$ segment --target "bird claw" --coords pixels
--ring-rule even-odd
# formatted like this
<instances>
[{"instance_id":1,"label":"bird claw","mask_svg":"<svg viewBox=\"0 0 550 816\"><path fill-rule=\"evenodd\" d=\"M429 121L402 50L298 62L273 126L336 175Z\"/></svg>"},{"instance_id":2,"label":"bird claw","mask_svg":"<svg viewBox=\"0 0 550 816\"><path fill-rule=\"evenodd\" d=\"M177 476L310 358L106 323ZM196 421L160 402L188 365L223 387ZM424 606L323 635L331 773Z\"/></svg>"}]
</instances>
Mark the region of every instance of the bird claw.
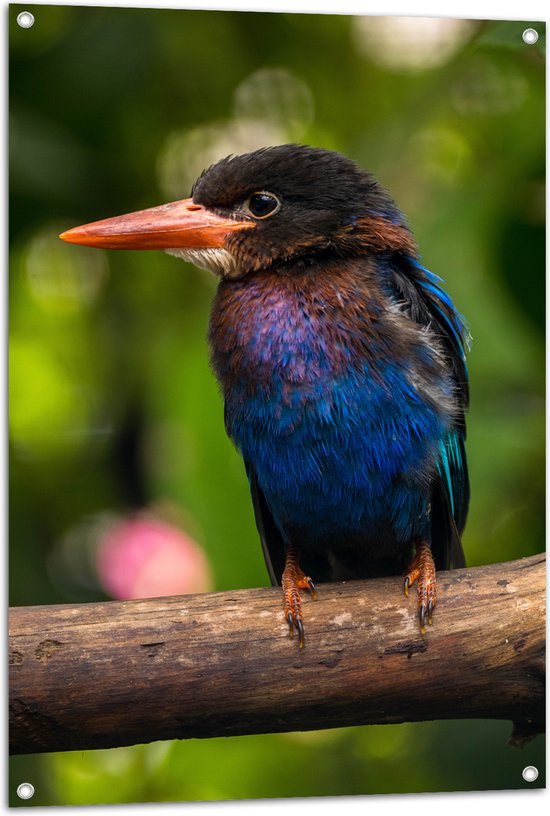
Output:
<instances>
[{"instance_id":1,"label":"bird claw","mask_svg":"<svg viewBox=\"0 0 550 816\"><path fill-rule=\"evenodd\" d=\"M303 648L305 640L304 635L304 628L300 612L294 613L289 611L286 616L289 627L289 637L293 639L295 630L298 634L299 638L299 648Z\"/></svg>"},{"instance_id":2,"label":"bird claw","mask_svg":"<svg viewBox=\"0 0 550 816\"><path fill-rule=\"evenodd\" d=\"M426 621L429 626L432 626L433 622L433 611L435 607L435 600L430 600L427 605L424 602L420 602L421 615L420 620L420 624L421 634L424 635L426 627ZM419 586L419 592L423 591ZM433 591L435 595L435 587L433 587ZM430 588L427 589L430 591Z\"/></svg>"},{"instance_id":3,"label":"bird claw","mask_svg":"<svg viewBox=\"0 0 550 816\"><path fill-rule=\"evenodd\" d=\"M312 598L313 601L317 600L317 593L315 585L313 581L310 577L305 577L305 580L307 584L307 587L303 587L309 590L310 591ZM300 583L297 585L300 586Z\"/></svg>"},{"instance_id":4,"label":"bird claw","mask_svg":"<svg viewBox=\"0 0 550 816\"><path fill-rule=\"evenodd\" d=\"M430 547L426 542L421 541L416 544L416 553L404 581L405 596L408 597L410 587L417 581L418 597L418 614L421 634L425 635L426 622L432 626L433 614L436 604L436 578L435 567Z\"/></svg>"},{"instance_id":5,"label":"bird claw","mask_svg":"<svg viewBox=\"0 0 550 816\"><path fill-rule=\"evenodd\" d=\"M311 593L313 600L317 599L317 593L313 580L302 571L298 563L298 553L296 547L287 549L285 564L282 579L282 584L284 599L284 612L289 628L289 636L293 638L295 630L298 634L299 648L303 648L305 641L304 629L301 608L300 590L305 590Z\"/></svg>"},{"instance_id":6,"label":"bird claw","mask_svg":"<svg viewBox=\"0 0 550 816\"><path fill-rule=\"evenodd\" d=\"M303 648L304 644L304 631L303 624L301 618L299 618L295 620L295 626L298 632L299 636L299 648Z\"/></svg>"},{"instance_id":7,"label":"bird claw","mask_svg":"<svg viewBox=\"0 0 550 816\"><path fill-rule=\"evenodd\" d=\"M430 598L427 609L428 623L430 625L432 625L432 621L433 611L435 607L435 598Z\"/></svg>"},{"instance_id":8,"label":"bird claw","mask_svg":"<svg viewBox=\"0 0 550 816\"><path fill-rule=\"evenodd\" d=\"M419 616L420 628L421 634L425 634L425 629L427 613L427 608L424 603L420 603L419 608Z\"/></svg>"},{"instance_id":9,"label":"bird claw","mask_svg":"<svg viewBox=\"0 0 550 816\"><path fill-rule=\"evenodd\" d=\"M291 611L289 611L286 616L289 627L289 637L292 638L294 633L294 619L293 615Z\"/></svg>"}]
</instances>

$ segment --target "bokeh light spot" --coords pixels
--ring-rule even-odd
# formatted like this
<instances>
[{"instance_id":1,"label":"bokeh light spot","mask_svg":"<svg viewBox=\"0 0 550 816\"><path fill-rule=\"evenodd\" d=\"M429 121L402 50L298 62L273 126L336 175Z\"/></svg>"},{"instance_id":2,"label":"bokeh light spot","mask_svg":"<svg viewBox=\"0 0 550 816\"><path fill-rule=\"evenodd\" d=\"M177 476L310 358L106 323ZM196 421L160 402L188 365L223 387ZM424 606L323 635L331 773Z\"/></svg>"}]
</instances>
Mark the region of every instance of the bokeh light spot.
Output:
<instances>
[{"instance_id":1,"label":"bokeh light spot","mask_svg":"<svg viewBox=\"0 0 550 816\"><path fill-rule=\"evenodd\" d=\"M479 55L471 60L463 73L457 77L455 85L451 93L451 99L456 109L463 115L503 114L518 109L524 102L529 91L528 81L516 66L512 64L499 64L487 57Z\"/></svg>"},{"instance_id":2,"label":"bokeh light spot","mask_svg":"<svg viewBox=\"0 0 550 816\"><path fill-rule=\"evenodd\" d=\"M203 592L212 587L212 581L209 566L204 552L190 536L173 525L143 513L133 518L119 520L104 532L97 554L97 570L101 583L113 597L121 599L152 597Z\"/></svg>"},{"instance_id":3,"label":"bokeh light spot","mask_svg":"<svg viewBox=\"0 0 550 816\"><path fill-rule=\"evenodd\" d=\"M282 144L288 141L287 133L276 124L268 121L239 119L215 123L171 134L159 154L157 165L159 183L163 191L168 197L177 199L188 195L192 185L203 170L227 155L244 153L270 145Z\"/></svg>"},{"instance_id":4,"label":"bokeh light spot","mask_svg":"<svg viewBox=\"0 0 550 816\"><path fill-rule=\"evenodd\" d=\"M447 126L435 126L418 131L413 137L411 141L409 158L412 159L412 165L424 176L428 176L439 184L452 184L471 164L471 148L464 135L454 128Z\"/></svg>"},{"instance_id":5,"label":"bokeh light spot","mask_svg":"<svg viewBox=\"0 0 550 816\"><path fill-rule=\"evenodd\" d=\"M353 30L355 43L359 51L371 61L387 68L399 71L412 71L434 68L445 64L461 47L468 39L474 29L473 21L444 18L414 17L372 17L362 16L354 19Z\"/></svg>"},{"instance_id":6,"label":"bokeh light spot","mask_svg":"<svg viewBox=\"0 0 550 816\"><path fill-rule=\"evenodd\" d=\"M236 119L241 119L268 122L286 132L290 141L299 141L314 116L314 105L312 93L307 85L287 70L280 68L267 68L256 71L246 78L236 89L234 107Z\"/></svg>"},{"instance_id":7,"label":"bokeh light spot","mask_svg":"<svg viewBox=\"0 0 550 816\"><path fill-rule=\"evenodd\" d=\"M89 248L68 246L59 240L58 235L64 227L57 224L50 224L43 227L32 236L25 252L25 272L32 297L45 309L58 313L74 312L90 306L97 298L107 280L109 268L106 253Z\"/></svg>"}]
</instances>

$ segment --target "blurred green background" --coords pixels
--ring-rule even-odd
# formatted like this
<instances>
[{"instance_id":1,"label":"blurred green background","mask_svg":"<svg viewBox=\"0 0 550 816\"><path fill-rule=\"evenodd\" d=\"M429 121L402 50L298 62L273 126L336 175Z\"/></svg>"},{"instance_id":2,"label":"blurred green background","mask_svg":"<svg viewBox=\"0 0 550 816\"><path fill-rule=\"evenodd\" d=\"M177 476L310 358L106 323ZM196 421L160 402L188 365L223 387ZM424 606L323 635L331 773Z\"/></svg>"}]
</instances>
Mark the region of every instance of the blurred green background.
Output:
<instances>
[{"instance_id":1,"label":"blurred green background","mask_svg":"<svg viewBox=\"0 0 550 816\"><path fill-rule=\"evenodd\" d=\"M470 565L509 560L544 550L544 214L545 100L544 25L534 23L46 6L25 6L37 19L32 29L19 29L15 19L22 6L10 6L10 241L10 602L15 605L94 601L108 597L95 568L95 553L107 519L125 520L142 510L186 531L206 555L215 590L268 584L242 462L224 433L222 402L209 367L205 335L215 279L163 253L107 253L61 244L56 234L70 226L184 197L200 169L223 156L270 144L298 141L340 150L376 174L408 216L428 267L447 280L447 288L469 322L474 342L469 360L472 396L468 443L473 502L463 544ZM10 786L13 805L79 804L509 788L524 788L520 769L532 763L542 772L534 786L544 786L544 742L540 736L522 751L506 747L509 723L460 721L339 729L323 732L153 744L120 749L12 758ZM12 795L20 781L32 781L37 793L29 803ZM520 34L530 24L540 33L537 45L525 46Z\"/></svg>"}]
</instances>

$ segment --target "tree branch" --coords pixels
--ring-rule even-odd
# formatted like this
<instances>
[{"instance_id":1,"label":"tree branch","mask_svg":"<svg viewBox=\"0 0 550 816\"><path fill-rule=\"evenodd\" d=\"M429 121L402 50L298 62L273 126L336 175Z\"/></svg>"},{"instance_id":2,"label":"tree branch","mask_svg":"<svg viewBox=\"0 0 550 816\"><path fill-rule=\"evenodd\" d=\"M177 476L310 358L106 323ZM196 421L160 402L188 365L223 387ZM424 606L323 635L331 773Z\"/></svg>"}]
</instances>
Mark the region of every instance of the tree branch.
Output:
<instances>
[{"instance_id":1,"label":"tree branch","mask_svg":"<svg viewBox=\"0 0 550 816\"><path fill-rule=\"evenodd\" d=\"M258 589L137 601L13 608L10 613L10 743L12 754L111 747L175 738L206 737L327 728L352 725L457 718L495 718L512 720L516 725L513 739L518 744L544 729L545 568L542 555L511 562L438 574L438 604L433 624L422 638L418 627L416 590L405 600L399 577L319 586L319 601L304 600L306 646L299 651L296 639L289 641L279 589Z\"/></svg>"}]
</instances>

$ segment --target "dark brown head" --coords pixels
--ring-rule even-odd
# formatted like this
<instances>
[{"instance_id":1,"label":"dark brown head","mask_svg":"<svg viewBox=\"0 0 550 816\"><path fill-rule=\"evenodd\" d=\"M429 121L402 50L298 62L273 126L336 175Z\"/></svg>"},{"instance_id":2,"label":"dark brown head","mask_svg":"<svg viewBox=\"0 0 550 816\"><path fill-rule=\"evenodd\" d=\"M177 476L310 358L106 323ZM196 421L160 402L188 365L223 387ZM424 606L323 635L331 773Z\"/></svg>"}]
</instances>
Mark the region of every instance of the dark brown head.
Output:
<instances>
[{"instance_id":1,"label":"dark brown head","mask_svg":"<svg viewBox=\"0 0 550 816\"><path fill-rule=\"evenodd\" d=\"M195 184L190 199L76 228L61 235L65 241L109 248L145 249L162 248L226 277L235 278L266 268L289 267L297 260L359 256L369 252L400 251L414 253L414 243L402 216L390 197L373 176L339 153L319 148L289 144L224 158L203 172Z\"/></svg>"}]
</instances>

